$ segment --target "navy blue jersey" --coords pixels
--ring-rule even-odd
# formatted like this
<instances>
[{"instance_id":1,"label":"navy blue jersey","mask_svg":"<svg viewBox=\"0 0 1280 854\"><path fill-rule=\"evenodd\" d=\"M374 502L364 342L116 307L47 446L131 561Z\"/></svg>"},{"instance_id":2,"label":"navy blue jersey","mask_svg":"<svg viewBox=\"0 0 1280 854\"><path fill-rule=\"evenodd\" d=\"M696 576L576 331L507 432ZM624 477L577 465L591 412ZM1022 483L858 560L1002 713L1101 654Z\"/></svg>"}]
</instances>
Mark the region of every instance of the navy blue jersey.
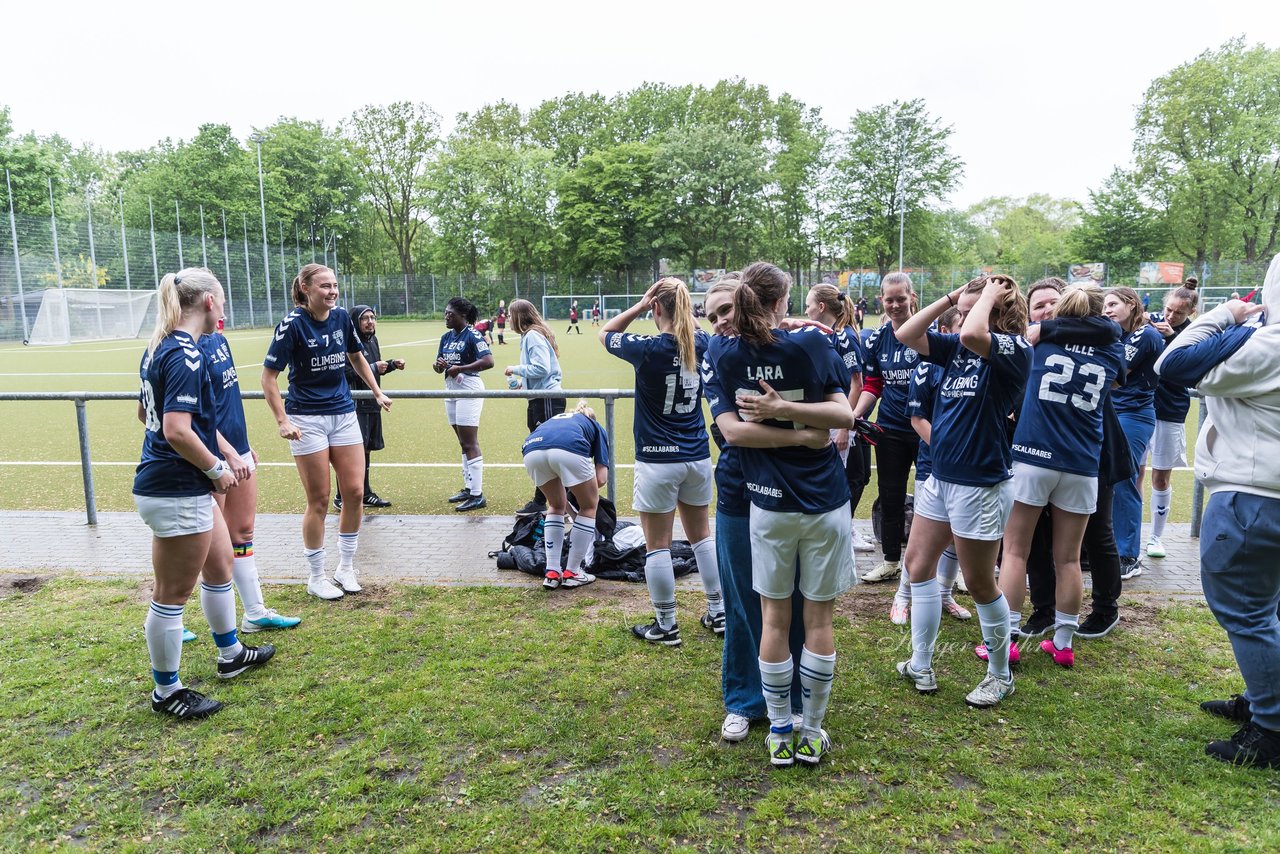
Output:
<instances>
[{"instance_id":1,"label":"navy blue jersey","mask_svg":"<svg viewBox=\"0 0 1280 854\"><path fill-rule=\"evenodd\" d=\"M867 379L879 379L883 384L880 394L876 423L884 429L905 432L912 432L906 406L910 384L920 357L918 353L898 341L891 323L886 323L871 334L866 342L865 371Z\"/></svg>"},{"instance_id":2,"label":"navy blue jersey","mask_svg":"<svg viewBox=\"0 0 1280 854\"><path fill-rule=\"evenodd\" d=\"M1164 339L1149 323L1124 336L1121 340L1124 350L1126 374L1123 384L1113 391L1113 400L1118 413L1153 409L1156 386L1159 378L1154 369L1154 365L1164 348Z\"/></svg>"},{"instance_id":3,"label":"navy blue jersey","mask_svg":"<svg viewBox=\"0 0 1280 854\"><path fill-rule=\"evenodd\" d=\"M910 417L923 419L932 425L934 406L938 387L941 383L944 371L941 366L924 362L917 367L908 396L907 410ZM932 472L932 457L930 445L921 438L915 465L916 469L915 480L925 480Z\"/></svg>"},{"instance_id":4,"label":"navy blue jersey","mask_svg":"<svg viewBox=\"0 0 1280 854\"><path fill-rule=\"evenodd\" d=\"M163 430L163 415L168 412L191 412L193 430L204 446L217 456L217 412L209 364L196 341L186 331L175 331L161 341L153 353L143 355L140 367L140 400L143 405L145 429L140 462L136 469L132 493L147 496L196 496L213 492L213 485L200 469L186 460L166 439Z\"/></svg>"},{"instance_id":5,"label":"navy blue jersey","mask_svg":"<svg viewBox=\"0 0 1280 854\"><path fill-rule=\"evenodd\" d=\"M1012 452L1015 460L1043 468L1093 477L1098 474L1103 435L1102 400L1123 368L1124 346L1119 342L1106 346L1048 343L1042 342L1035 346L1033 364L1015 434Z\"/></svg>"},{"instance_id":6,"label":"navy blue jersey","mask_svg":"<svg viewBox=\"0 0 1280 854\"><path fill-rule=\"evenodd\" d=\"M200 337L199 346L208 361L213 384L217 414L217 429L236 451L243 456L248 454L250 447L237 372L228 340L221 334L215 333Z\"/></svg>"},{"instance_id":7,"label":"navy blue jersey","mask_svg":"<svg viewBox=\"0 0 1280 854\"><path fill-rule=\"evenodd\" d=\"M482 335L470 325L459 331L449 330L445 332L440 341L437 355L437 359L443 358L447 367L472 364L492 351ZM464 372L458 376L478 376L478 372Z\"/></svg>"},{"instance_id":8,"label":"navy blue jersey","mask_svg":"<svg viewBox=\"0 0 1280 854\"><path fill-rule=\"evenodd\" d=\"M1024 390L1032 363L1032 346L1020 335L990 333L990 356L982 358L961 345L959 334L943 334L928 330L929 362L943 366L944 374L935 399L931 449L934 477L945 482L974 486L991 486L1011 477L1011 451L1006 432L1008 417Z\"/></svg>"},{"instance_id":9,"label":"navy blue jersey","mask_svg":"<svg viewBox=\"0 0 1280 854\"><path fill-rule=\"evenodd\" d=\"M526 438L522 446L522 455L536 450L555 449L565 450L580 456L591 458L599 465L610 466L610 453L606 433L598 422L584 414L572 411L558 414L543 422Z\"/></svg>"},{"instance_id":10,"label":"navy blue jersey","mask_svg":"<svg viewBox=\"0 0 1280 854\"><path fill-rule=\"evenodd\" d=\"M832 333L830 337L838 355L842 360L850 375L863 373L866 359L861 340L858 335L858 330L853 327L846 327L838 331Z\"/></svg>"},{"instance_id":11,"label":"navy blue jersey","mask_svg":"<svg viewBox=\"0 0 1280 854\"><path fill-rule=\"evenodd\" d=\"M736 394L761 394L760 379L766 381L783 399L806 402L822 402L830 394L848 393L849 374L827 335L811 327L793 332L773 331L775 344L760 348L740 338L713 338L707 353L703 374L713 418L724 413L737 414ZM821 514L842 506L850 499L848 484L835 447L831 443L819 451L799 446L776 449L738 448L746 493L752 504L770 511ZM798 428L794 423L770 420L762 423L784 429Z\"/></svg>"},{"instance_id":12,"label":"navy blue jersey","mask_svg":"<svg viewBox=\"0 0 1280 854\"><path fill-rule=\"evenodd\" d=\"M1190 410L1191 398L1189 389L1184 385L1161 378L1156 386L1154 402L1157 421L1184 423ZM1193 322L1188 318L1180 325L1173 328L1173 335L1163 339L1166 346ZM1152 322L1165 322L1164 313L1154 313L1149 316Z\"/></svg>"},{"instance_id":13,"label":"navy blue jersey","mask_svg":"<svg viewBox=\"0 0 1280 854\"><path fill-rule=\"evenodd\" d=\"M287 365L289 386L285 409L288 414L341 414L354 411L356 407L344 375L349 353L363 353L363 346L347 311L339 306L332 309L325 321L317 321L301 307L292 310L278 325L264 361L264 367L282 371Z\"/></svg>"},{"instance_id":14,"label":"navy blue jersey","mask_svg":"<svg viewBox=\"0 0 1280 854\"><path fill-rule=\"evenodd\" d=\"M701 404L703 384L696 363L690 371L680 367L676 338L668 333L651 336L611 332L605 336L605 349L634 366L636 396L633 423L636 460L648 462L696 461L710 457L708 439ZM698 329L695 333L696 362L701 364L706 352L710 336Z\"/></svg>"}]
</instances>

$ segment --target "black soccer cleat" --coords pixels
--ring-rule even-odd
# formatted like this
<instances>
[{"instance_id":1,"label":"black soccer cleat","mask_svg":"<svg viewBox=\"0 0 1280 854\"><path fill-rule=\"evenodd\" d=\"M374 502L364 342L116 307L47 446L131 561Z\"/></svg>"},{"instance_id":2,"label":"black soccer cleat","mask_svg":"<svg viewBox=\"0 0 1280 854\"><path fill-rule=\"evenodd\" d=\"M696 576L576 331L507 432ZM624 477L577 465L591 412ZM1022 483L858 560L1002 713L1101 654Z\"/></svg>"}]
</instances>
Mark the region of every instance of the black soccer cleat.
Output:
<instances>
[{"instance_id":1,"label":"black soccer cleat","mask_svg":"<svg viewBox=\"0 0 1280 854\"><path fill-rule=\"evenodd\" d=\"M153 692L151 706L153 711L171 716L179 720L197 720L211 716L223 708L223 704L189 688L182 688L165 698L158 700Z\"/></svg>"},{"instance_id":2,"label":"black soccer cleat","mask_svg":"<svg viewBox=\"0 0 1280 854\"><path fill-rule=\"evenodd\" d=\"M674 625L669 629L663 629L656 620L650 624L633 626L631 630L634 636L649 643L671 646L680 646L682 642L678 625Z\"/></svg>"},{"instance_id":3,"label":"black soccer cleat","mask_svg":"<svg viewBox=\"0 0 1280 854\"><path fill-rule=\"evenodd\" d=\"M522 507L516 511L514 515L518 517L534 516L540 514L545 513L547 509L547 505L543 504L539 504L536 500L531 500Z\"/></svg>"},{"instance_id":4,"label":"black soccer cleat","mask_svg":"<svg viewBox=\"0 0 1280 854\"><path fill-rule=\"evenodd\" d=\"M451 496L446 500L450 503L457 503L467 501L471 496L470 489L465 487L457 493Z\"/></svg>"},{"instance_id":5,"label":"black soccer cleat","mask_svg":"<svg viewBox=\"0 0 1280 854\"><path fill-rule=\"evenodd\" d=\"M487 501L482 493L474 493L467 500L459 504L455 507L455 511L462 512L483 508L487 506Z\"/></svg>"},{"instance_id":6,"label":"black soccer cleat","mask_svg":"<svg viewBox=\"0 0 1280 854\"><path fill-rule=\"evenodd\" d=\"M254 647L242 644L242 650L233 660L225 661L219 660L217 664L217 675L223 679L231 679L245 672L268 662L275 654L275 647L268 643L258 647Z\"/></svg>"}]
</instances>

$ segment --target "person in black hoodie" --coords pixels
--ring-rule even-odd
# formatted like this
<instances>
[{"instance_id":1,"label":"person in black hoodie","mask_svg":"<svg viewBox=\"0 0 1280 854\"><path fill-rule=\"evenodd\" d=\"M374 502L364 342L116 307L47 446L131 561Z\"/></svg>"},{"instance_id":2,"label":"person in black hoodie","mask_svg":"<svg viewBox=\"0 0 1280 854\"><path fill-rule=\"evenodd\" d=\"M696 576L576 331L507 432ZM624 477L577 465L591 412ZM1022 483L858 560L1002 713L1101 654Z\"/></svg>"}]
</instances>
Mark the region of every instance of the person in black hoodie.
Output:
<instances>
[{"instance_id":1,"label":"person in black hoodie","mask_svg":"<svg viewBox=\"0 0 1280 854\"><path fill-rule=\"evenodd\" d=\"M368 507L378 508L391 507L391 502L380 497L372 490L369 479L370 453L384 448L381 411L374 400L356 399L356 414L364 441L365 459L365 475L363 504ZM383 359L376 333L376 315L374 309L366 305L356 305L350 314L364 347L368 363L373 369L375 380L395 370L404 370L406 362L402 359ZM347 380L352 391L367 390L368 386L347 366ZM341 508L342 498L340 491L336 491L334 501L336 507Z\"/></svg>"}]
</instances>

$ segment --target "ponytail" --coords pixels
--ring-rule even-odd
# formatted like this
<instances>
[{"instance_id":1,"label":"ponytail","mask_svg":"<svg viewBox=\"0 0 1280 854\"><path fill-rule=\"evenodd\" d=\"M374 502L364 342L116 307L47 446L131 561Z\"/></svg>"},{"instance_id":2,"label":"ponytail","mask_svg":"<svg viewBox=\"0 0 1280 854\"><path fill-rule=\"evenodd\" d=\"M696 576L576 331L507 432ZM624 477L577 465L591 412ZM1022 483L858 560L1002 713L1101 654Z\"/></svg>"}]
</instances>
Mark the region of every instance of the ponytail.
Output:
<instances>
[{"instance_id":1,"label":"ponytail","mask_svg":"<svg viewBox=\"0 0 1280 854\"><path fill-rule=\"evenodd\" d=\"M823 283L812 286L810 293L816 302L822 303L825 307L826 311L834 317L834 321L830 324L833 330L837 332L852 325L853 319L853 307L846 295L833 285Z\"/></svg>"},{"instance_id":2,"label":"ponytail","mask_svg":"<svg viewBox=\"0 0 1280 854\"><path fill-rule=\"evenodd\" d=\"M162 279L157 289L158 302L155 325L147 347L148 354L153 353L163 339L173 332L181 322L184 313L199 305L206 294L215 294L221 291L221 285L212 272L204 268L186 268L176 273L168 273Z\"/></svg>"},{"instance_id":3,"label":"ponytail","mask_svg":"<svg viewBox=\"0 0 1280 854\"><path fill-rule=\"evenodd\" d=\"M1053 310L1053 317L1082 317L1101 316L1103 309L1104 295L1102 289L1095 285L1076 285L1066 288Z\"/></svg>"},{"instance_id":4,"label":"ponytail","mask_svg":"<svg viewBox=\"0 0 1280 854\"><path fill-rule=\"evenodd\" d=\"M740 337L757 346L767 346L774 343L772 332L776 324L773 308L780 300L785 299L791 285L791 278L776 266L766 262L755 262L742 271L742 284L734 294L734 323Z\"/></svg>"},{"instance_id":5,"label":"ponytail","mask_svg":"<svg viewBox=\"0 0 1280 854\"><path fill-rule=\"evenodd\" d=\"M317 273L323 270L330 270L326 266L316 263L312 263L303 266L299 271L292 284L291 291L293 300L296 306L302 307L306 305L306 295L303 289L303 284L309 284L312 277Z\"/></svg>"},{"instance_id":6,"label":"ponytail","mask_svg":"<svg viewBox=\"0 0 1280 854\"><path fill-rule=\"evenodd\" d=\"M672 333L676 340L678 356L682 370L693 373L698 369L695 342L696 325L694 321L692 302L686 285L679 278L669 277L660 281L655 300L672 323Z\"/></svg>"},{"instance_id":7,"label":"ponytail","mask_svg":"<svg viewBox=\"0 0 1280 854\"><path fill-rule=\"evenodd\" d=\"M585 399L579 399L573 411L576 414L582 414L588 417L594 421L598 421L597 416L594 410Z\"/></svg>"}]
</instances>

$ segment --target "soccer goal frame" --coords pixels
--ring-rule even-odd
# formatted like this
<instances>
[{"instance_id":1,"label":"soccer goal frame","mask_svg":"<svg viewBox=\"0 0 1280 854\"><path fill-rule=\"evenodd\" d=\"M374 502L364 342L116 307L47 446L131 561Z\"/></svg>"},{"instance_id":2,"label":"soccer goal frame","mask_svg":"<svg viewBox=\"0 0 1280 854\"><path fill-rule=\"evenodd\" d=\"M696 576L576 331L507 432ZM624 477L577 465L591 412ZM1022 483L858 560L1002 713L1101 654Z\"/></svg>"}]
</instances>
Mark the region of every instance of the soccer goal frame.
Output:
<instances>
[{"instance_id":1,"label":"soccer goal frame","mask_svg":"<svg viewBox=\"0 0 1280 854\"><path fill-rule=\"evenodd\" d=\"M49 288L43 292L27 344L36 345L62 345L84 341L139 338L145 329L154 324L156 291L152 290L124 290L68 288Z\"/></svg>"}]
</instances>

